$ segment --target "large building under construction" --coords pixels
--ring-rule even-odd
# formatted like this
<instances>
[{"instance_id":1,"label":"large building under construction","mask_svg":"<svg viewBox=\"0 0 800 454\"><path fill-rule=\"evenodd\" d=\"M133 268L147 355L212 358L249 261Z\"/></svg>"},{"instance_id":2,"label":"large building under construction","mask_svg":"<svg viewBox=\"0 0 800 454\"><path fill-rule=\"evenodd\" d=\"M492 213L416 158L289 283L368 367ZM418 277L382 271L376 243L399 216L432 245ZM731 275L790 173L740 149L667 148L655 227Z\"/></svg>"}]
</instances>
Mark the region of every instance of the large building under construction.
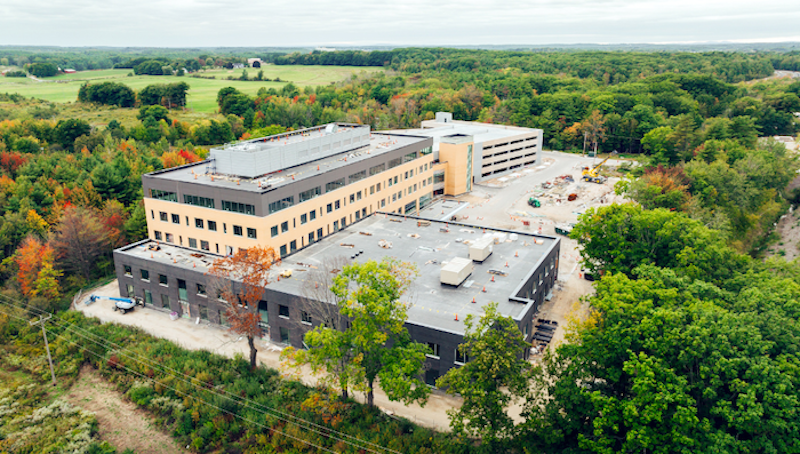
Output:
<instances>
[{"instance_id":1,"label":"large building under construction","mask_svg":"<svg viewBox=\"0 0 800 454\"><path fill-rule=\"evenodd\" d=\"M486 149L526 146L509 172L521 165L534 164L540 159L541 131L521 128L510 130L498 126L492 147L477 138L493 125L469 124L453 129L446 125L407 131L373 133L367 125L331 124L214 148L206 161L143 175L148 239L116 250L114 256L121 295L142 298L149 307L215 323L224 323L224 303L207 294L207 271L213 261L237 250L257 245L271 246L284 260L275 272L293 270L293 277L269 284L258 310L271 341L302 347L303 334L318 323L308 305L314 300L301 292L311 284L308 271L338 257L356 261L392 256L417 263L421 273L410 294L413 298L407 326L415 340L429 343L438 354L429 356L429 381L456 364L455 349L463 334L463 318L491 300L499 303L502 314L512 316L527 337L531 336L531 319L554 284L558 269L559 240L517 232L487 231L478 227L417 220L419 212L440 196L468 193L486 168ZM470 243L483 243L493 252L482 261L469 260ZM454 285L446 269L457 268L454 276L470 275ZM379 240L394 244L390 250L377 245Z\"/></svg>"}]
</instances>

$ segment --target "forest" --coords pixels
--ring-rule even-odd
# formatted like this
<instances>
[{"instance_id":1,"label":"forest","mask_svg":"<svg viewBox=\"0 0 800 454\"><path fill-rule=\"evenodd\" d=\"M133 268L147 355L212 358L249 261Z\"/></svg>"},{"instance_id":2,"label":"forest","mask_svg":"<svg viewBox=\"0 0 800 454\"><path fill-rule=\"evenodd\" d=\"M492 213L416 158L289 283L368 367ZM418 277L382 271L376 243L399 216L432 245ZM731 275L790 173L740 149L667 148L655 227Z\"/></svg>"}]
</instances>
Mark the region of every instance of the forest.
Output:
<instances>
[{"instance_id":1,"label":"forest","mask_svg":"<svg viewBox=\"0 0 800 454\"><path fill-rule=\"evenodd\" d=\"M62 376L75 377L80 364L88 362L129 393L130 399L157 416L161 424L198 453L235 448L246 452L293 452L307 445L245 427L219 411L244 412L264 426L286 428L287 424L242 404L207 395L204 402L184 399L185 386L149 387L135 381L142 376L169 379L163 370L120 357L109 344L87 352L67 343L78 339L65 328L69 323L102 338L130 342L131 349L183 370L195 380L305 415L320 424L343 430L405 452L515 452L604 453L637 451L668 452L798 452L800 397L797 312L800 265L777 258L763 259L777 219L800 201L800 193L788 189L800 166L795 156L767 137L799 133L800 80L769 78L776 69L798 70L800 56L795 52L611 52L603 51L535 52L452 49L400 49L396 50L258 54L273 64L379 65L387 72L358 75L328 86L263 88L254 97L229 87L218 91L216 114L196 114L183 107L191 78L182 86L156 84L137 91L116 82L86 84L73 104L55 104L10 93L0 95L0 298L16 302L15 316L65 309L75 292L113 276L112 249L147 236L140 175L205 158L209 146L335 121L369 124L376 130L415 127L438 111L450 111L459 119L542 128L548 150L616 152L640 162L615 188L634 202L587 212L574 231L586 267L603 275L590 299L591 316L570 326L569 342L558 347L526 381L525 422L485 436L492 444L476 442L468 425L456 431L458 442L405 421L395 422L353 402L279 378L273 370L246 371L246 362L181 350L133 330L103 326L65 311L58 354ZM0 49L0 66L23 72L35 65L134 68L149 61L168 66L193 60L199 68L240 62L247 53L181 51L139 55L101 51L81 55ZM43 378L50 374L44 361L22 366L18 358L42 351L36 330L18 319L0 315L1 361ZM332 448L336 441L288 425L291 434ZM265 386L275 390L271 395L258 394Z\"/></svg>"}]
</instances>

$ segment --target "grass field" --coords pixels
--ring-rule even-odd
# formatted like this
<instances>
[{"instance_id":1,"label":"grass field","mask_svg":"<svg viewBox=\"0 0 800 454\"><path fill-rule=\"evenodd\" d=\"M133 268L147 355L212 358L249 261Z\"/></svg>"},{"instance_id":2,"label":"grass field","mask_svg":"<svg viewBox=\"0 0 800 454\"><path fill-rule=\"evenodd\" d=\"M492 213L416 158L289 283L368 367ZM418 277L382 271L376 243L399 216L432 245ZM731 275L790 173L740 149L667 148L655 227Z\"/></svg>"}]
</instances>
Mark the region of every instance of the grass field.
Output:
<instances>
[{"instance_id":1,"label":"grass field","mask_svg":"<svg viewBox=\"0 0 800 454\"><path fill-rule=\"evenodd\" d=\"M225 80L229 75L238 78L243 70L229 70L219 69L200 72L205 76L213 76L217 79L203 79L184 76L129 76L133 70L125 69L116 69L78 72L73 74L64 74L39 82L29 79L0 77L0 93L16 93L28 97L33 97L59 103L76 101L79 88L86 81L113 81L123 83L137 91L151 84L183 81L190 85L187 100L187 107L198 112L214 112L217 108L216 99L217 92L224 87L233 87L249 95L255 95L261 87L279 88L290 82L299 87L326 85L349 78L352 74L371 73L384 70L378 67L306 66L297 65L290 66L265 65L262 69L265 78L274 79L279 77L283 82L268 82ZM248 76L255 77L260 69L248 68Z\"/></svg>"}]
</instances>

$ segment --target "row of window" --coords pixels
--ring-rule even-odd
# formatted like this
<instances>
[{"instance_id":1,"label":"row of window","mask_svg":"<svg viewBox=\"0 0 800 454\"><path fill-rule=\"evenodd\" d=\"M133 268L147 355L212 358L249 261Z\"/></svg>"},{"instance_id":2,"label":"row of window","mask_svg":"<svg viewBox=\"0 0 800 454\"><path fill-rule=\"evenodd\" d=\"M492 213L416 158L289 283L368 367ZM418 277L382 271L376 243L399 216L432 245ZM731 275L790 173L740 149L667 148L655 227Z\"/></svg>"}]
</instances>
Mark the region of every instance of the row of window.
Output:
<instances>
[{"instance_id":1,"label":"row of window","mask_svg":"<svg viewBox=\"0 0 800 454\"><path fill-rule=\"evenodd\" d=\"M202 229L206 228L210 231L217 231L217 225L216 221L209 220L205 220L201 218L194 218L195 228ZM180 224L180 215L176 214L169 214L165 212L159 212L160 221L169 222L170 219L173 224ZM232 225L233 229L233 234L236 236L243 236L244 230L242 226ZM248 238L257 239L257 234L256 229L247 227L246 229ZM227 224L223 222L223 233L227 234ZM185 215L186 225L190 225L189 217ZM154 213L151 209L151 218L154 218Z\"/></svg>"},{"instance_id":2,"label":"row of window","mask_svg":"<svg viewBox=\"0 0 800 454\"><path fill-rule=\"evenodd\" d=\"M427 356L434 359L440 359L440 345L436 343L428 342L427 344L429 351L426 355ZM455 363L462 365L469 361L469 357L467 353L462 351L458 346L455 350Z\"/></svg>"}]
</instances>

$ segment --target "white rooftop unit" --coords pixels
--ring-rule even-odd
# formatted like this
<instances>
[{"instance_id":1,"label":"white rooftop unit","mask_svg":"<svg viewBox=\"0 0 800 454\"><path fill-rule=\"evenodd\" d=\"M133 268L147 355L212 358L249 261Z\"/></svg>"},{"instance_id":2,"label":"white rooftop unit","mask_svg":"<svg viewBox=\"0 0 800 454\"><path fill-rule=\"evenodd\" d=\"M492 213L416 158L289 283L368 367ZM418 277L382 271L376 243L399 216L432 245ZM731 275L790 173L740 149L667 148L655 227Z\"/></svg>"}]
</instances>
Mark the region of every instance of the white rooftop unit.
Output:
<instances>
[{"instance_id":1,"label":"white rooftop unit","mask_svg":"<svg viewBox=\"0 0 800 454\"><path fill-rule=\"evenodd\" d=\"M452 259L447 263L442 266L440 273L440 279L441 283L455 286L459 286L472 272L474 268L472 260L460 257L457 257Z\"/></svg>"},{"instance_id":2,"label":"white rooftop unit","mask_svg":"<svg viewBox=\"0 0 800 454\"><path fill-rule=\"evenodd\" d=\"M478 262L482 262L492 253L493 249L494 237L484 237L472 243L469 247L469 255L471 260Z\"/></svg>"}]
</instances>

